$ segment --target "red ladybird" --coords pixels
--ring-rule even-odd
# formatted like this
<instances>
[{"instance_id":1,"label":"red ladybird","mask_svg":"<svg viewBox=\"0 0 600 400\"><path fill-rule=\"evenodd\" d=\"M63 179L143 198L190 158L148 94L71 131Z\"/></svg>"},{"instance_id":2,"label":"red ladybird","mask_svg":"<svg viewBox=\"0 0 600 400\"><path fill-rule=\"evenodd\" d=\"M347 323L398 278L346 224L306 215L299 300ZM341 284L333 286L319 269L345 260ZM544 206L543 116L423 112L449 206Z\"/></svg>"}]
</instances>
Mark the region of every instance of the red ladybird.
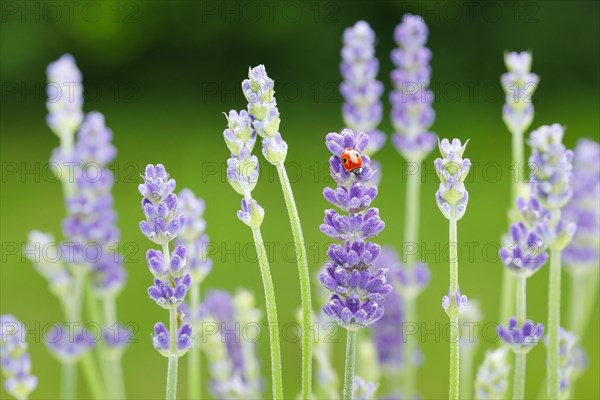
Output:
<instances>
[{"instance_id":1,"label":"red ladybird","mask_svg":"<svg viewBox=\"0 0 600 400\"><path fill-rule=\"evenodd\" d=\"M361 175L362 173L363 161L361 155L359 151L353 148L346 148L342 153L340 158L343 166L348 172L352 172L356 175Z\"/></svg>"}]
</instances>

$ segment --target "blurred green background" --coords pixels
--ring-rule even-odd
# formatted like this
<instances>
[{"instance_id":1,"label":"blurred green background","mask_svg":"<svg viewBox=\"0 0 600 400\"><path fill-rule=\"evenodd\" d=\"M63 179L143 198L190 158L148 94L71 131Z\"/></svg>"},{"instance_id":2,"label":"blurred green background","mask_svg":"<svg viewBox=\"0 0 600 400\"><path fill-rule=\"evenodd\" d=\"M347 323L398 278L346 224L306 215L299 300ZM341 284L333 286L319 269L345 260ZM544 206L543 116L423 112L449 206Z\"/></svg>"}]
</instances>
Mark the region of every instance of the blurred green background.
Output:
<instances>
[{"instance_id":1,"label":"blurred green background","mask_svg":"<svg viewBox=\"0 0 600 400\"><path fill-rule=\"evenodd\" d=\"M371 24L378 37L379 78L385 85L383 132L391 133L387 96L391 88L389 53L394 46L393 29L406 11L423 15L430 28L436 119L433 129L441 137L471 138L467 154L475 164L468 187L471 199L467 213L459 225L459 241L475 243L473 255L460 258L461 290L482 305L485 323L497 321L502 267L491 248L487 257L482 249L489 243L496 243L507 228L510 180L510 136L501 120L503 97L499 83L505 50L532 50L534 71L542 77L535 99L535 119L532 127L557 122L567 126L565 141L569 148L582 136L599 138L599 3L595 1L496 2L338 1L256 1L243 2L221 1L24 2L2 1L0 40L2 193L1 198L1 313L13 313L30 328L62 319L58 302L48 293L46 284L23 256L6 251L9 244L23 245L30 230L39 229L59 235L64 211L61 187L44 168L57 139L45 125L45 66L64 53L73 53L84 76L85 110L104 112L119 153L113 168L118 178L114 191L123 244L134 244L126 266L130 276L126 288L118 300L120 321L138 324L137 340L124 355L127 392L131 398L161 398L164 394L166 360L151 348L150 333L155 320L166 320L166 313L151 302L145 292L151 281L143 256L150 244L137 229L142 215L137 187L145 163L164 163L181 188L189 187L206 200L208 233L221 252L213 256L215 267L203 287L248 288L256 294L259 307L264 307L260 277L251 246L251 232L236 219L240 198L224 180L223 165L229 155L221 137L226 122L222 112L247 106L239 89L249 67L263 63L275 81L283 136L289 144L288 163L314 275L321 267L329 240L318 231L324 209L330 207L320 195L327 181L325 133L342 129L339 66L342 31L362 18ZM275 247L271 261L281 323L292 322L299 304L298 274L287 245L293 240L275 170L265 165L254 197L266 208L263 237ZM439 300L447 292L448 268L442 251L447 240L447 223L435 206L436 177L431 173L435 153L426 160L427 173L422 190L422 241L433 276L431 284L419 301L419 314L429 330L447 321ZM376 202L387 227L376 242L402 248L405 169L402 159L390 144L374 157L382 163L383 177ZM446 398L448 345L430 334L422 345L425 362L419 373L419 390L423 398ZM55 398L59 392L59 365L35 337L29 336L34 372L41 377L34 398ZM599 398L598 308L583 342L590 358L589 369L577 384L576 398ZM300 381L300 343L283 342L285 397L296 397ZM528 317L546 322L547 266L529 282ZM537 395L545 369L545 351L540 345L529 356L527 398ZM266 335L258 345L268 386L269 351ZM345 336L342 332L335 350L335 365L342 373ZM483 343L476 357L476 365L494 343ZM180 396L185 397L185 365L181 363ZM564 279L564 301L569 297L569 279ZM315 295L314 309L322 306ZM243 254L232 254L238 245ZM87 395L82 381L80 395ZM17 174L8 173L16 165Z\"/></svg>"}]
</instances>

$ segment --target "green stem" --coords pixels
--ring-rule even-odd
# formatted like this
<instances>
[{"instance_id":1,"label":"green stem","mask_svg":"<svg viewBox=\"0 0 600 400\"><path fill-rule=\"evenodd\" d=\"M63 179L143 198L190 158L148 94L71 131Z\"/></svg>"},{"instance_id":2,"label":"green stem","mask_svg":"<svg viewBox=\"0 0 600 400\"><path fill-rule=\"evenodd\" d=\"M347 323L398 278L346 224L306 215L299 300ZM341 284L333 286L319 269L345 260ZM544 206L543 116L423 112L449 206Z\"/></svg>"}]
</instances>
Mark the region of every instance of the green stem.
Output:
<instances>
[{"instance_id":1,"label":"green stem","mask_svg":"<svg viewBox=\"0 0 600 400\"><path fill-rule=\"evenodd\" d=\"M515 170L515 176L513 176L511 187L511 208L514 207L514 202L519 194L519 186L522 181L522 177L524 169L524 132L514 132L512 135L512 160Z\"/></svg>"},{"instance_id":2,"label":"green stem","mask_svg":"<svg viewBox=\"0 0 600 400\"><path fill-rule=\"evenodd\" d=\"M200 345L199 340L194 340L194 344L188 356L188 397L192 399L199 399L201 394L200 354ZM196 318L200 301L200 284L193 284L190 291L190 312L192 316L192 319ZM194 335L197 336L194 331Z\"/></svg>"},{"instance_id":3,"label":"green stem","mask_svg":"<svg viewBox=\"0 0 600 400\"><path fill-rule=\"evenodd\" d=\"M561 250L555 246L550 246L550 266L548 310L548 344L547 348L548 366L548 398L553 399L558 399L560 392L559 359L559 339L560 313L561 285Z\"/></svg>"},{"instance_id":4,"label":"green stem","mask_svg":"<svg viewBox=\"0 0 600 400\"><path fill-rule=\"evenodd\" d=\"M514 315L515 311L515 282L516 280L514 274L510 272L507 268L503 268L502 286L501 297L502 298L501 305L501 312L500 321L507 321Z\"/></svg>"},{"instance_id":5,"label":"green stem","mask_svg":"<svg viewBox=\"0 0 600 400\"><path fill-rule=\"evenodd\" d=\"M267 314L267 320L269 328L271 357L272 390L274 399L283 399L283 393L282 374L279 329L274 288L270 271L267 255L261 233L259 228L252 228L252 231L258 257L258 260L264 288Z\"/></svg>"},{"instance_id":6,"label":"green stem","mask_svg":"<svg viewBox=\"0 0 600 400\"><path fill-rule=\"evenodd\" d=\"M109 393L112 398L121 399L126 397L124 386L124 382L121 361L121 355L119 352L113 353L106 351L106 347L104 344L104 354L105 360L104 364L108 369L111 375L112 384L109 384L106 380ZM103 302L104 308L104 318L107 329L108 328L115 326L117 330L116 333L118 333L118 324L115 298L111 296L104 298Z\"/></svg>"},{"instance_id":7,"label":"green stem","mask_svg":"<svg viewBox=\"0 0 600 400\"><path fill-rule=\"evenodd\" d=\"M114 398L115 394L113 393L114 385L110 384L112 377L111 369L106 359L107 352L105 341L99 341L95 347L94 350L100 361L100 367L102 374L103 388L105 388L105 392L109 397ZM98 305L93 293L92 285L89 280L84 289L85 299L87 307L87 312L91 321L106 327L111 326L107 322L106 317L103 321L99 314Z\"/></svg>"},{"instance_id":8,"label":"green stem","mask_svg":"<svg viewBox=\"0 0 600 400\"><path fill-rule=\"evenodd\" d=\"M460 375L459 360L458 313L458 309L450 319L450 366L449 370L450 374L449 383L449 400L459 399L459 383ZM454 295L457 291L459 287L458 280L458 256L457 223L456 219L449 220L449 246L450 268L450 294Z\"/></svg>"},{"instance_id":9,"label":"green stem","mask_svg":"<svg viewBox=\"0 0 600 400\"><path fill-rule=\"evenodd\" d=\"M357 330L347 330L347 342L346 349L345 368L344 381L343 400L351 400L353 397L353 384L355 372L356 352L356 346Z\"/></svg>"},{"instance_id":10,"label":"green stem","mask_svg":"<svg viewBox=\"0 0 600 400\"><path fill-rule=\"evenodd\" d=\"M166 399L168 400L172 400L176 399L178 366L177 343L178 326L177 317L177 308L169 308L169 323L170 345L170 355L168 358L168 367L167 378Z\"/></svg>"},{"instance_id":11,"label":"green stem","mask_svg":"<svg viewBox=\"0 0 600 400\"><path fill-rule=\"evenodd\" d=\"M83 371L84 376L86 380L90 393L94 399L102 399L106 398L106 397L102 383L101 376L96 365L93 355L93 353L89 352L83 356L81 360L81 364Z\"/></svg>"},{"instance_id":12,"label":"green stem","mask_svg":"<svg viewBox=\"0 0 600 400\"><path fill-rule=\"evenodd\" d=\"M76 365L72 363L63 363L62 367L61 388L61 399L71 400L77 398L76 394L76 390L77 370Z\"/></svg>"},{"instance_id":13,"label":"green stem","mask_svg":"<svg viewBox=\"0 0 600 400\"><path fill-rule=\"evenodd\" d=\"M405 250L408 250L407 244L415 247L406 252L406 262L408 268L412 268L417 260L418 240L420 221L420 201L421 175L420 162L414 162L417 166L417 170L408 175L407 183L405 207L405 215L404 236ZM402 374L403 389L402 393L406 399L414 399L417 383L417 379L416 368L414 362L414 355L416 350L417 338L415 335L409 335L406 339L404 364ZM405 311L405 322L411 324L416 323L418 318L416 306L416 298L412 296L403 296Z\"/></svg>"},{"instance_id":14,"label":"green stem","mask_svg":"<svg viewBox=\"0 0 600 400\"><path fill-rule=\"evenodd\" d=\"M310 283L310 274L308 266L306 249L299 217L289 179L284 164L282 163L276 165L282 188L287 209L295 245L299 273L302 311L302 330L303 334L302 359L302 399L307 400L311 395L312 363L312 339L310 334L312 325L312 313Z\"/></svg>"},{"instance_id":15,"label":"green stem","mask_svg":"<svg viewBox=\"0 0 600 400\"><path fill-rule=\"evenodd\" d=\"M521 400L525 398L526 359L526 353L516 353L513 387L513 400ZM516 278L516 292L517 318L519 325L521 328L526 319L526 277L520 276Z\"/></svg>"}]
</instances>

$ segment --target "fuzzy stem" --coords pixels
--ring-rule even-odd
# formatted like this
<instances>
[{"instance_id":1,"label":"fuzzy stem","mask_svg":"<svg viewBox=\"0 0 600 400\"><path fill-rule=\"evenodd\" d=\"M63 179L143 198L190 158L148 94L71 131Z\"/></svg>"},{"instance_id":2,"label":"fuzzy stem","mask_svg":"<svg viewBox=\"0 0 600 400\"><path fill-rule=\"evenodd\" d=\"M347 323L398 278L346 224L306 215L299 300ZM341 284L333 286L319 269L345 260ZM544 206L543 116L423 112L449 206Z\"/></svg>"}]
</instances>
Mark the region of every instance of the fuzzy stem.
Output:
<instances>
[{"instance_id":1,"label":"fuzzy stem","mask_svg":"<svg viewBox=\"0 0 600 400\"><path fill-rule=\"evenodd\" d=\"M178 332L177 313L177 308L169 308L169 322L170 344L170 355L168 358L168 367L167 378L166 399L168 400L172 400L176 399L177 385L178 361L179 358L177 354L177 336Z\"/></svg>"},{"instance_id":2,"label":"fuzzy stem","mask_svg":"<svg viewBox=\"0 0 600 400\"><path fill-rule=\"evenodd\" d=\"M550 267L548 309L548 344L547 348L548 366L548 398L553 399L558 399L560 391L559 360L559 339L560 313L561 285L561 250L553 245L550 248Z\"/></svg>"},{"instance_id":3,"label":"fuzzy stem","mask_svg":"<svg viewBox=\"0 0 600 400\"><path fill-rule=\"evenodd\" d=\"M198 340L194 340L194 344L190 351L188 358L188 397L192 399L199 399L201 394L200 354L200 344ZM200 300L200 285L196 283L191 285L190 294L191 297L190 302L190 312L193 319L197 317L198 307ZM195 329L194 334L195 336Z\"/></svg>"},{"instance_id":4,"label":"fuzzy stem","mask_svg":"<svg viewBox=\"0 0 600 400\"><path fill-rule=\"evenodd\" d=\"M289 179L283 162L276 165L280 180L288 213L294 241L299 271L301 299L302 313L302 330L303 334L302 357L302 398L305 400L311 396L312 362L312 339L310 334L312 325L312 313L310 283L310 274L308 266L306 249L303 236L300 220Z\"/></svg>"},{"instance_id":5,"label":"fuzzy stem","mask_svg":"<svg viewBox=\"0 0 600 400\"><path fill-rule=\"evenodd\" d=\"M61 399L67 400L76 399L76 392L77 370L76 365L72 363L63 363L62 367L61 378Z\"/></svg>"},{"instance_id":6,"label":"fuzzy stem","mask_svg":"<svg viewBox=\"0 0 600 400\"><path fill-rule=\"evenodd\" d=\"M526 353L517 353L515 357L515 366L513 386L513 400L521 400L525 398L526 359ZM520 327L522 327L526 319L526 277L520 276L516 278L516 301L517 319Z\"/></svg>"},{"instance_id":7,"label":"fuzzy stem","mask_svg":"<svg viewBox=\"0 0 600 400\"><path fill-rule=\"evenodd\" d=\"M353 384L355 372L356 352L356 346L357 330L347 330L347 340L345 362L344 387L343 394L343 400L351 400L353 397Z\"/></svg>"},{"instance_id":8,"label":"fuzzy stem","mask_svg":"<svg viewBox=\"0 0 600 400\"><path fill-rule=\"evenodd\" d=\"M263 283L265 295L267 318L269 329L271 357L272 391L274 399L283 399L283 393L282 374L279 329L274 288L271 275L267 256L261 232L259 228L253 228L252 231L257 252L259 265Z\"/></svg>"},{"instance_id":9,"label":"fuzzy stem","mask_svg":"<svg viewBox=\"0 0 600 400\"><path fill-rule=\"evenodd\" d=\"M460 377L459 360L459 348L458 325L458 310L454 316L450 317L450 364L449 399L453 400L459 398L459 381ZM457 223L457 219L450 219L449 224L449 247L450 269L450 294L454 295L457 291L459 287L458 280L458 256Z\"/></svg>"},{"instance_id":10,"label":"fuzzy stem","mask_svg":"<svg viewBox=\"0 0 600 400\"><path fill-rule=\"evenodd\" d=\"M408 174L406 194L405 209L404 244L410 246L417 246L419 232L420 216L420 194L421 182L420 163L415 163L418 169L412 173ZM402 375L403 379L403 393L405 398L412 399L415 397L416 384L416 368L414 364L414 356L417 338L413 334L406 337L404 366ZM405 322L412 324L417 322L416 298L409 296L403 296L405 311ZM407 267L412 269L417 258L416 251L407 251L406 256Z\"/></svg>"},{"instance_id":11,"label":"fuzzy stem","mask_svg":"<svg viewBox=\"0 0 600 400\"><path fill-rule=\"evenodd\" d=\"M94 399L102 399L106 398L103 387L102 386L101 375L98 370L95 360L93 356L93 353L89 352L82 357L81 364L84 376L86 379L90 393Z\"/></svg>"}]
</instances>

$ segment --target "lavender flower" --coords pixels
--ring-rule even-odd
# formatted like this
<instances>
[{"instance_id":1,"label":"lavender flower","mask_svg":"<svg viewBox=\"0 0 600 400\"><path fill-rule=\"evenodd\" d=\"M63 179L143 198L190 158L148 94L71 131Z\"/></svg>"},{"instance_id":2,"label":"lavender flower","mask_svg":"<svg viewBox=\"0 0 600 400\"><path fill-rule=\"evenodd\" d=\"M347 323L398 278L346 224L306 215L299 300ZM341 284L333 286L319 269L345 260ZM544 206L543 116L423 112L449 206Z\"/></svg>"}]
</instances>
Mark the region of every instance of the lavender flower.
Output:
<instances>
[{"instance_id":1,"label":"lavender flower","mask_svg":"<svg viewBox=\"0 0 600 400\"><path fill-rule=\"evenodd\" d=\"M205 334L206 345L201 347L207 356L210 368L211 382L210 388L213 396L220 399L231 398L248 399L261 397L262 382L255 344L238 335L240 324L251 324L255 325L260 323L260 312L254 308L254 298L249 292L243 291L232 297L228 292L217 290L212 290L207 293L202 308L203 327L213 326L218 329Z\"/></svg>"},{"instance_id":2,"label":"lavender flower","mask_svg":"<svg viewBox=\"0 0 600 400\"><path fill-rule=\"evenodd\" d=\"M504 343L510 346L512 350L516 353L526 354L536 345L543 335L544 329L543 325L541 323L535 324L530 320L526 320L521 327L516 318L511 318L507 327L500 325L498 326L497 331L500 338Z\"/></svg>"},{"instance_id":3,"label":"lavender flower","mask_svg":"<svg viewBox=\"0 0 600 400\"><path fill-rule=\"evenodd\" d=\"M380 98L383 93L383 84L376 79L379 67L379 63L375 55L375 33L366 21L358 21L354 26L346 29L343 36L344 46L341 51L342 59L340 70L344 80L340 86L340 91L345 101L342 108L345 125L357 132L365 132L369 137L369 146L363 151L369 156L380 150L385 142L385 134L376 128L381 121L383 108Z\"/></svg>"},{"instance_id":4,"label":"lavender flower","mask_svg":"<svg viewBox=\"0 0 600 400\"><path fill-rule=\"evenodd\" d=\"M403 22L396 27L394 35L398 48L393 50L391 54L392 61L397 68L392 71L391 78L395 88L390 95L390 101L392 105L392 123L396 132L393 137L393 144L406 160L416 162L422 161L435 147L436 135L428 130L435 120L435 113L432 106L434 96L432 92L427 88L430 82L431 68L429 64L431 57L431 52L425 45L428 34L428 28L421 17L406 13L403 17Z\"/></svg>"},{"instance_id":5,"label":"lavender flower","mask_svg":"<svg viewBox=\"0 0 600 400\"><path fill-rule=\"evenodd\" d=\"M73 278L68 269L61 256L61 248L52 235L38 231L33 231L29 233L28 241L25 250L25 254L32 262L37 270L48 282L50 291L59 298L66 300L66 299L72 291Z\"/></svg>"},{"instance_id":6,"label":"lavender flower","mask_svg":"<svg viewBox=\"0 0 600 400\"><path fill-rule=\"evenodd\" d=\"M332 189L325 189L325 197L335 205L345 202L340 209L349 210L349 215L342 215L333 209L325 211L325 220L319 229L330 237L345 241L343 246L331 244L328 251L330 260L320 278L323 285L333 293L328 303L323 308L324 312L331 317L341 326L349 330L356 330L377 321L383 314L383 306L379 303L393 289L387 282L387 269L383 268L373 271L371 267L380 250L379 246L365 241L377 235L384 227L384 223L380 220L378 210L374 208L366 208L373 198L366 199L359 205L349 196L344 196L344 191L348 193L361 193L362 197L377 193L360 187L369 179L365 176L371 176L370 159L365 156L363 160L363 174L358 176L349 173L343 174L340 158L342 148L355 148L361 152L368 144L368 136L364 133L355 134L350 129L344 129L341 134L333 133L327 134L326 145L333 154L330 160L331 174L340 186L335 190L342 196L331 197Z\"/></svg>"},{"instance_id":7,"label":"lavender flower","mask_svg":"<svg viewBox=\"0 0 600 400\"><path fill-rule=\"evenodd\" d=\"M571 198L573 191L571 184L572 178L572 164L573 152L565 149L562 140L564 133L563 127L558 124L554 124L550 126L543 126L532 132L529 141L532 151L529 161L530 165L533 165L531 174L533 194L547 207L551 209L559 209L565 206Z\"/></svg>"},{"instance_id":8,"label":"lavender flower","mask_svg":"<svg viewBox=\"0 0 600 400\"><path fill-rule=\"evenodd\" d=\"M86 333L83 328L74 329L66 324L63 326L57 325L45 335L45 342L48 349L62 364L74 364L93 348L95 344L95 340Z\"/></svg>"},{"instance_id":9,"label":"lavender flower","mask_svg":"<svg viewBox=\"0 0 600 400\"><path fill-rule=\"evenodd\" d=\"M47 90L47 98L46 106L48 110L47 123L54 133L65 140L72 142L72 137L83 120L83 113L82 109L83 101L83 96L82 75L75 62L73 56L69 54L65 54L55 62L49 64L47 70L48 83Z\"/></svg>"},{"instance_id":10,"label":"lavender flower","mask_svg":"<svg viewBox=\"0 0 600 400\"><path fill-rule=\"evenodd\" d=\"M132 342L132 338L134 334L134 330L130 328L117 323L117 324L108 327L103 328L103 339L107 346L107 351L110 352L112 357L116 357L121 355L127 346Z\"/></svg>"},{"instance_id":11,"label":"lavender flower","mask_svg":"<svg viewBox=\"0 0 600 400\"><path fill-rule=\"evenodd\" d=\"M283 164L287 155L287 143L283 140L279 131L280 119L275 96L274 85L274 81L268 76L264 65L260 65L249 69L249 78L242 81L242 90L248 102L248 112L252 118L252 124L257 133L261 136L263 146L262 151L265 159L274 165Z\"/></svg>"},{"instance_id":12,"label":"lavender flower","mask_svg":"<svg viewBox=\"0 0 600 400\"><path fill-rule=\"evenodd\" d=\"M535 231L530 231L522 221L511 225L510 236L505 245L499 252L502 263L512 272L518 276L530 277L545 264L548 258L548 254L546 250L546 245Z\"/></svg>"},{"instance_id":13,"label":"lavender flower","mask_svg":"<svg viewBox=\"0 0 600 400\"><path fill-rule=\"evenodd\" d=\"M600 251L598 243L600 242L600 217L598 207L600 200L600 145L596 142L586 139L582 139L577 142L574 154L573 181L573 194L572 198L563 210L563 217L565 221L569 221L577 224L577 230L570 245L563 251L562 256L567 270L573 274L584 273L597 268L600 257Z\"/></svg>"},{"instance_id":14,"label":"lavender flower","mask_svg":"<svg viewBox=\"0 0 600 400\"><path fill-rule=\"evenodd\" d=\"M531 64L531 53L527 52L508 52L503 55L508 72L501 76L501 82L506 94L506 101L503 108L503 118L505 123L513 135L522 135L530 125L533 120L534 112L534 107L531 101L532 96L536 90L539 79L537 75L530 72Z\"/></svg>"},{"instance_id":15,"label":"lavender flower","mask_svg":"<svg viewBox=\"0 0 600 400\"><path fill-rule=\"evenodd\" d=\"M156 350L165 357L169 357L173 355L170 346L170 333L169 331L162 322L157 322L154 327L154 331L155 333L152 338L153 345ZM192 326L189 324L183 324L177 333L177 346L176 353L179 358L184 355L190 350L193 345Z\"/></svg>"},{"instance_id":16,"label":"lavender flower","mask_svg":"<svg viewBox=\"0 0 600 400\"><path fill-rule=\"evenodd\" d=\"M461 294L460 289L458 289L454 292L449 291L448 294L442 297L442 307L446 313L450 316L456 314L460 316L467 306L468 302L467 296Z\"/></svg>"},{"instance_id":17,"label":"lavender flower","mask_svg":"<svg viewBox=\"0 0 600 400\"><path fill-rule=\"evenodd\" d=\"M31 360L27 348L27 343L25 339L26 326L11 315L5 314L0 316L0 363L3 375L5 379L4 384L5 390L12 396L18 399L27 399L37 386L38 380L36 376L31 374Z\"/></svg>"},{"instance_id":18,"label":"lavender flower","mask_svg":"<svg viewBox=\"0 0 600 400\"><path fill-rule=\"evenodd\" d=\"M443 139L439 144L439 149L443 158L437 158L434 163L437 174L440 180L439 188L436 194L436 198L439 209L446 218L450 220L460 220L464 215L468 201L468 193L465 187L464 182L470 169L471 163L468 158L462 158L464 152L468 141L462 146L460 139L453 139L451 144L448 139Z\"/></svg>"},{"instance_id":19,"label":"lavender flower","mask_svg":"<svg viewBox=\"0 0 600 400\"><path fill-rule=\"evenodd\" d=\"M478 370L475 383L475 398L479 400L496 399L503 399L508 385L508 375L510 370L510 366L507 359L508 351L508 347L501 347L493 351L486 352L484 360Z\"/></svg>"},{"instance_id":20,"label":"lavender flower","mask_svg":"<svg viewBox=\"0 0 600 400\"><path fill-rule=\"evenodd\" d=\"M359 400L367 400L376 399L375 394L377 390L378 386L375 382L366 382L363 378L359 376L355 376L353 383L353 394L352 399Z\"/></svg>"}]
</instances>

